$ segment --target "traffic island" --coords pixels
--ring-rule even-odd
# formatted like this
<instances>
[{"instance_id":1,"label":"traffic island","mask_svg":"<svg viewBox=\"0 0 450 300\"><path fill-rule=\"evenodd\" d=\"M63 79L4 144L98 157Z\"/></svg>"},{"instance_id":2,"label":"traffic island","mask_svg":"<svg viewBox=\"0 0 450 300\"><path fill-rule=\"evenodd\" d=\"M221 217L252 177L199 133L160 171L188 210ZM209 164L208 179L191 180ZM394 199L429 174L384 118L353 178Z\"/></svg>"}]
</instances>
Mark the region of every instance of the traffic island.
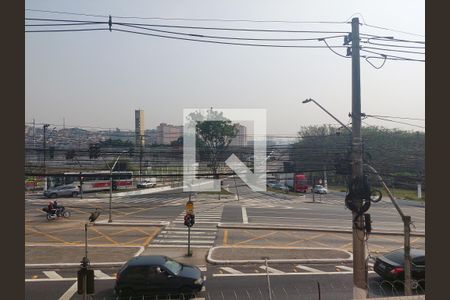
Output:
<instances>
[{"instance_id":1,"label":"traffic island","mask_svg":"<svg viewBox=\"0 0 450 300\"><path fill-rule=\"evenodd\" d=\"M207 256L207 262L214 264L234 264L263 263L266 261L261 257L268 257L268 262L275 263L337 263L352 262L353 258L352 254L349 252L344 250L329 248L317 248L295 247L278 247L256 246L218 246L210 249Z\"/></svg>"},{"instance_id":2,"label":"traffic island","mask_svg":"<svg viewBox=\"0 0 450 300\"><path fill-rule=\"evenodd\" d=\"M162 255L167 256L181 263L187 264L191 265L202 266L206 265L206 256L209 249L205 248L195 248L191 249L191 256L187 256L187 247L181 246L176 248L174 247L149 247L145 249L141 255Z\"/></svg>"}]
</instances>

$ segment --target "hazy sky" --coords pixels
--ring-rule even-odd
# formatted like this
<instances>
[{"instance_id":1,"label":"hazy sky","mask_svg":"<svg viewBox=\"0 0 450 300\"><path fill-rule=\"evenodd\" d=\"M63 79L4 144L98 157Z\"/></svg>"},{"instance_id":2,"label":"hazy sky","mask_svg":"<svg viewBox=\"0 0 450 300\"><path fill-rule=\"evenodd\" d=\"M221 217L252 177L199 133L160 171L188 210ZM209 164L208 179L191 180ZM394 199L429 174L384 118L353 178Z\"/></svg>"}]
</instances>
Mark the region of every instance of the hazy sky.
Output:
<instances>
[{"instance_id":1,"label":"hazy sky","mask_svg":"<svg viewBox=\"0 0 450 300\"><path fill-rule=\"evenodd\" d=\"M269 134L294 135L301 126L337 123L313 104L300 104L304 98L313 98L344 122L348 121L348 114L351 110L351 60L337 56L328 49L297 49L232 46L166 39L110 31L63 33L26 33L26 107L25 116L27 123L32 121L62 124L64 118L67 125L134 128L134 110L141 108L145 113L145 128L150 129L162 122L178 125L182 123L182 108L266 108ZM143 1L94 1L40 0L26 2L26 8L92 14L122 16L177 18L273 20L296 21L346 21L355 13L361 13L366 23L425 35L425 9L423 0L333 1L264 1L260 0L194 1L171 1L167 0ZM425 118L425 64L421 62L389 61L378 71L361 59L362 112L368 114L420 118ZM159 24L220 27L308 30L351 31L350 24L261 23L238 22L123 19L119 21ZM423 41L423 37L371 28L363 25L360 32ZM108 20L101 18L47 14L27 11L25 16L68 19ZM206 32L202 34L281 38L281 34L270 33L266 34L232 32ZM366 124L414 130L424 129L367 118ZM403 121L423 126L421 121ZM333 42L342 46L342 38ZM345 54L345 49L336 49L340 54Z\"/></svg>"}]
</instances>

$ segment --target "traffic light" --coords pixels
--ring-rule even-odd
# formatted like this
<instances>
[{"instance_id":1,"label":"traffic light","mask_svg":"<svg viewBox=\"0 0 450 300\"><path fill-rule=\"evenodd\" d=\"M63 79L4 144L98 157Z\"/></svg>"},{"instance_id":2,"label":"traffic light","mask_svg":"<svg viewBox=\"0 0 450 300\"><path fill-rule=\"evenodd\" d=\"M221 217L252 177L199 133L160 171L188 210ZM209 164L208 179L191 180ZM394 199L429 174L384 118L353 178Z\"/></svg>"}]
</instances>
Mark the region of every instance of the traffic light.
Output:
<instances>
[{"instance_id":1,"label":"traffic light","mask_svg":"<svg viewBox=\"0 0 450 300\"><path fill-rule=\"evenodd\" d=\"M54 154L55 148L54 146L50 146L49 149L49 157L50 159L54 159Z\"/></svg>"},{"instance_id":2,"label":"traffic light","mask_svg":"<svg viewBox=\"0 0 450 300\"><path fill-rule=\"evenodd\" d=\"M186 214L184 218L184 225L188 227L192 227L195 223L195 215L191 214Z\"/></svg>"},{"instance_id":3,"label":"traffic light","mask_svg":"<svg viewBox=\"0 0 450 300\"><path fill-rule=\"evenodd\" d=\"M86 267L82 267L77 273L77 293L80 294L84 294L84 288L86 285L86 294L91 294L95 293L94 280L94 270L85 268Z\"/></svg>"}]
</instances>

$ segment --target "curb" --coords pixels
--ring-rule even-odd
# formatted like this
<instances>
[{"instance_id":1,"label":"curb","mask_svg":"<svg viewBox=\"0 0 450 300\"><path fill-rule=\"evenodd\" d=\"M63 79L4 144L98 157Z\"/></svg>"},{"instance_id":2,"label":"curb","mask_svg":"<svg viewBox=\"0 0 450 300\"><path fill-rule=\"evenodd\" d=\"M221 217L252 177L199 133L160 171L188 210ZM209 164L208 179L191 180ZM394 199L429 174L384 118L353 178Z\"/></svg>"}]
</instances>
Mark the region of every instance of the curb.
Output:
<instances>
[{"instance_id":1,"label":"curb","mask_svg":"<svg viewBox=\"0 0 450 300\"><path fill-rule=\"evenodd\" d=\"M214 264L232 264L261 263L265 263L265 260L261 259L247 260L226 260L216 259L212 258L213 252L217 249L221 248L225 248L229 249L231 248L254 249L266 249L303 250L335 250L340 251L350 256L347 258L331 259L327 258L319 259L320 258L312 259L269 259L266 261L273 263L334 263L353 262L353 256L350 252L343 250L339 250L331 248L319 248L297 247L288 248L270 247L265 247L263 246L259 247L255 246L249 247L218 246L210 249L206 258L207 262Z\"/></svg>"},{"instance_id":2,"label":"curb","mask_svg":"<svg viewBox=\"0 0 450 300\"><path fill-rule=\"evenodd\" d=\"M148 189L136 190L128 192L121 192L113 194L113 196L118 197L128 196L139 195L150 194L155 193L172 190L181 188L179 187L173 188L170 186L161 186L163 187L150 188Z\"/></svg>"},{"instance_id":3,"label":"curb","mask_svg":"<svg viewBox=\"0 0 450 300\"><path fill-rule=\"evenodd\" d=\"M106 221L100 221L98 222L94 222L93 225L96 226L159 226L163 227L167 226L171 223L167 221L147 222L132 222L126 221L112 222L110 223Z\"/></svg>"},{"instance_id":4,"label":"curb","mask_svg":"<svg viewBox=\"0 0 450 300\"><path fill-rule=\"evenodd\" d=\"M219 228L228 229L250 229L273 230L279 230L306 231L325 232L348 233L352 233L352 230L346 229L342 229L330 227L328 228L324 227L320 228L320 227L313 228L309 227L293 226L288 226L283 224L271 225L261 224L253 223L255 224L233 223L220 223L216 226ZM373 231L369 234L376 235L385 235L404 236L404 232L394 231ZM409 236L420 237L425 237L425 232L411 232Z\"/></svg>"}]
</instances>

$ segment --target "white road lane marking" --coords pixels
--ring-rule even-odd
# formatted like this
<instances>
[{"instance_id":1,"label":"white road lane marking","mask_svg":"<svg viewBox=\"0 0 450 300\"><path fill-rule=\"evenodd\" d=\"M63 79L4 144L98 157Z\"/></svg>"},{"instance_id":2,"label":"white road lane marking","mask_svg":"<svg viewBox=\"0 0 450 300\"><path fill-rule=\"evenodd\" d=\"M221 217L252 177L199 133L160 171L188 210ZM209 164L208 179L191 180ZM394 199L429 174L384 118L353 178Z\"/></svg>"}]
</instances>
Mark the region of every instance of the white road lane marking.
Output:
<instances>
[{"instance_id":1,"label":"white road lane marking","mask_svg":"<svg viewBox=\"0 0 450 300\"><path fill-rule=\"evenodd\" d=\"M100 278L112 278L112 277L106 274L100 270L94 270L94 273L95 277Z\"/></svg>"},{"instance_id":2,"label":"white road lane marking","mask_svg":"<svg viewBox=\"0 0 450 300\"><path fill-rule=\"evenodd\" d=\"M312 268L307 266L301 265L297 265L296 268L311 272L316 273L323 273L323 271L318 269Z\"/></svg>"},{"instance_id":3,"label":"white road lane marking","mask_svg":"<svg viewBox=\"0 0 450 300\"><path fill-rule=\"evenodd\" d=\"M352 272L347 271L344 271L340 272L325 272L321 273L305 272L300 272L278 273L272 273L271 276L311 276L318 275L322 276L327 275L349 275L354 273ZM265 272L261 273L253 273L231 274L228 273L224 274L212 274L212 277L242 277L263 276L267 276ZM369 274L375 274L375 272L373 271L368 271Z\"/></svg>"},{"instance_id":4,"label":"white road lane marking","mask_svg":"<svg viewBox=\"0 0 450 300\"><path fill-rule=\"evenodd\" d=\"M242 215L243 223L246 224L248 223L248 218L246 209L243 205L242 207Z\"/></svg>"},{"instance_id":5,"label":"white road lane marking","mask_svg":"<svg viewBox=\"0 0 450 300\"><path fill-rule=\"evenodd\" d=\"M63 278L63 277L59 275L59 274L54 271L43 271L43 272L48 278L53 279L59 279Z\"/></svg>"},{"instance_id":6,"label":"white road lane marking","mask_svg":"<svg viewBox=\"0 0 450 300\"><path fill-rule=\"evenodd\" d=\"M241 274L243 273L230 267L221 267L220 269L224 270L224 271L229 273L232 274Z\"/></svg>"},{"instance_id":7,"label":"white road lane marking","mask_svg":"<svg viewBox=\"0 0 450 300\"><path fill-rule=\"evenodd\" d=\"M267 267L267 271L270 273L273 273L284 274L285 272L279 270L271 267ZM266 270L266 266L262 265L264 266L260 266L259 268L264 270L265 272Z\"/></svg>"},{"instance_id":8,"label":"white road lane marking","mask_svg":"<svg viewBox=\"0 0 450 300\"><path fill-rule=\"evenodd\" d=\"M61 297L57 300L67 300L71 299L73 295L77 292L78 285L76 280L75 282Z\"/></svg>"}]
</instances>

